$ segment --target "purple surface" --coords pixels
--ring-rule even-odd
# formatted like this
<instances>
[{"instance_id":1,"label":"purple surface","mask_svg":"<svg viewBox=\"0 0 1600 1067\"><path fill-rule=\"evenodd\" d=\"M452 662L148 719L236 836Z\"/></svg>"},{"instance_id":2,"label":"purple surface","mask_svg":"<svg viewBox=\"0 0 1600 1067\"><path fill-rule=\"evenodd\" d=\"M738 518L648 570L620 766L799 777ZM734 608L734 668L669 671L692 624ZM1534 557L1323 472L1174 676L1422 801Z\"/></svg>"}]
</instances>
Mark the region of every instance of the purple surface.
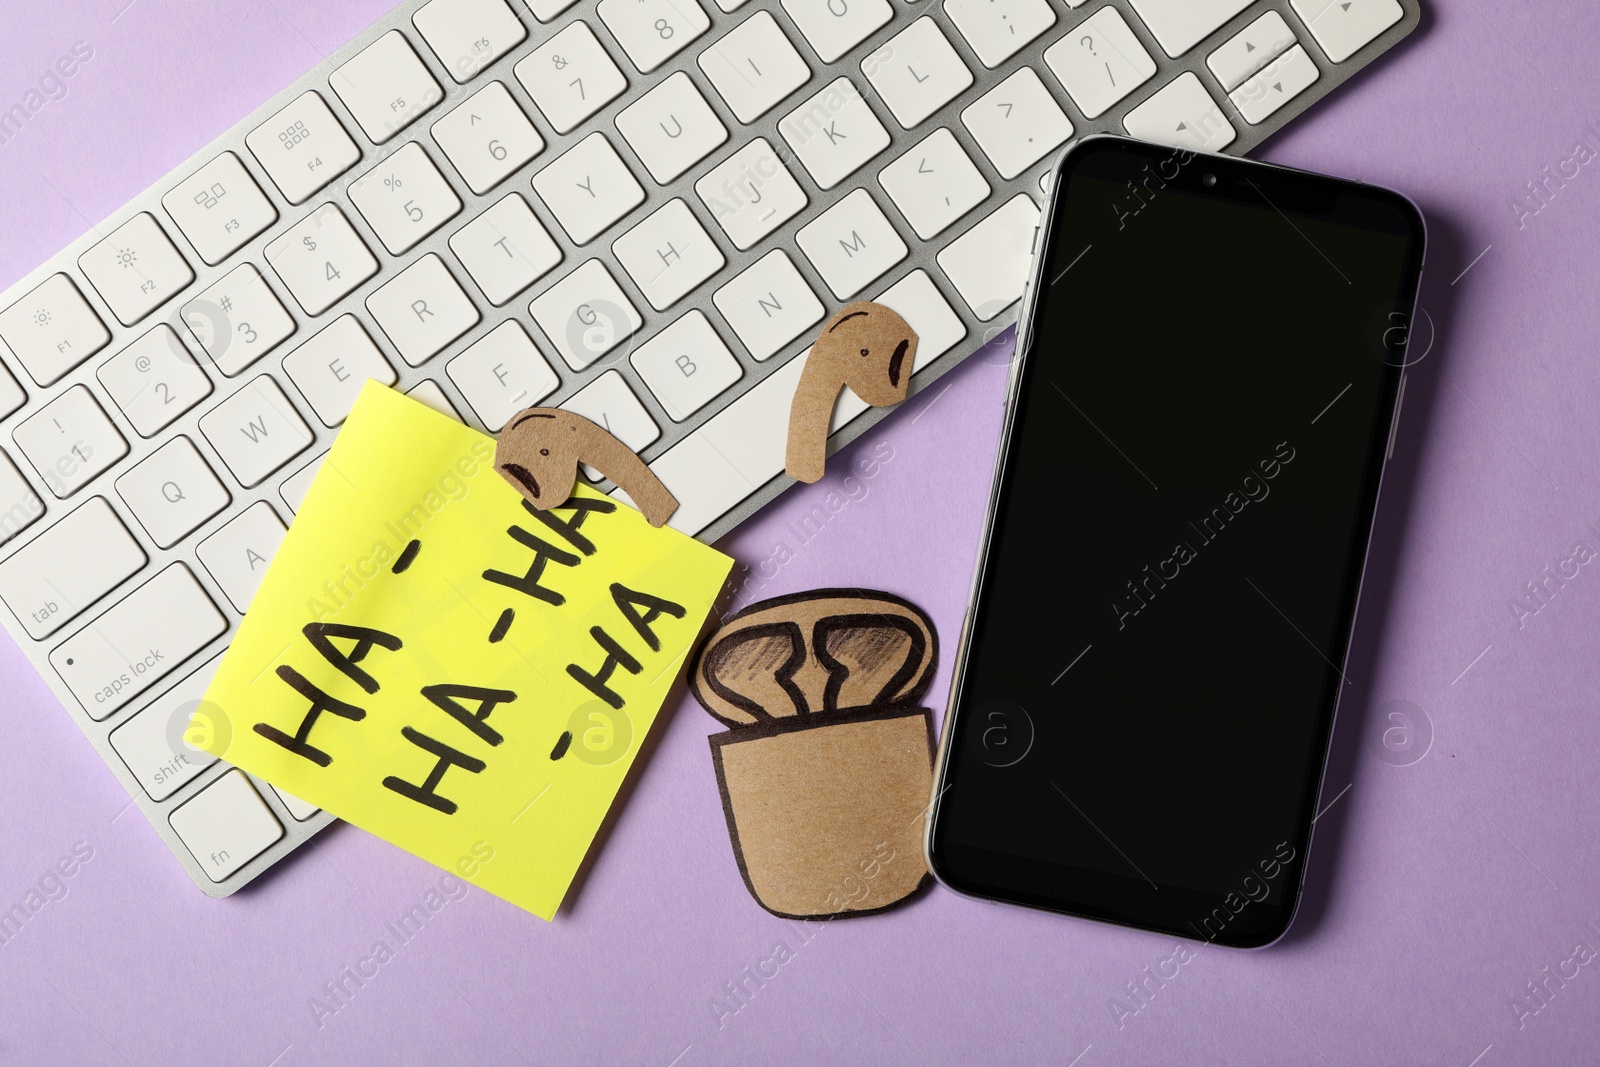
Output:
<instances>
[{"instance_id":1,"label":"purple surface","mask_svg":"<svg viewBox=\"0 0 1600 1067\"><path fill-rule=\"evenodd\" d=\"M1600 167L1586 165L1533 214L1510 207L1581 141L1600 150L1600 7L1574 0L1514 10L1473 0L1427 0L1423 28L1407 43L1267 146L1261 157L1390 185L1413 195L1430 219L1432 243L1423 300L1437 338L1410 380L1337 736L1304 909L1288 940L1257 954L1204 948L1119 1027L1112 999L1173 951L1170 940L932 893L896 913L804 930L758 910L735 872L704 738L716 724L679 690L585 880L553 925L473 889L403 945L386 926L438 884L441 872L357 830L339 825L238 896L214 902L196 891L14 646L0 641L0 907L19 901L79 841L94 855L0 951L0 1060L23 1063L642 1063L981 1063L1480 1064L1592 1062L1600 1021L1600 966L1565 964L1579 941L1600 948L1596 789L1600 568L1584 566L1520 624L1509 603L1581 543L1600 550L1600 359L1595 358ZM386 9L385 0L274 0L12 3L0 5L0 105L20 99L80 39L95 55L0 153L0 288L11 283L190 154ZM892 447L893 459L807 544L790 527L830 486L793 491L723 546L752 569L784 543L793 556L753 597L848 582L892 590L926 607L949 645L960 623L1000 413L1004 354L977 357L856 445ZM394 957L319 1023L310 1004L382 939ZM712 1006L780 941L794 956L730 1015ZM1428 726L1432 745L1398 758L1383 742L1397 701ZM942 669L928 699L941 707L950 676Z\"/></svg>"}]
</instances>

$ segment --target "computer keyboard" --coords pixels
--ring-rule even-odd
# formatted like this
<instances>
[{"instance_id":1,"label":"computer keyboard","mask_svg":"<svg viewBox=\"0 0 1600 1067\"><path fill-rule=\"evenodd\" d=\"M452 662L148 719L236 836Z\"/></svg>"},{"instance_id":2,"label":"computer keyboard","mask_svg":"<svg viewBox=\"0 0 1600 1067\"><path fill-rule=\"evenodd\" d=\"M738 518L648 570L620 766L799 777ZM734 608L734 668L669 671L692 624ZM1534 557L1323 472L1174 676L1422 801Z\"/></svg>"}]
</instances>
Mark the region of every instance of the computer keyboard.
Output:
<instances>
[{"instance_id":1,"label":"computer keyboard","mask_svg":"<svg viewBox=\"0 0 1600 1067\"><path fill-rule=\"evenodd\" d=\"M812 328L848 299L875 298L899 310L920 334L915 392L1013 319L1051 162L1065 144L1093 132L1119 132L1196 150L1245 152L1412 30L1420 14L1412 0L719 0L415 0L405 3L0 298L0 618L198 885L214 897L230 894L325 825L331 817L184 744L183 734L229 637L364 379L374 378L492 433L521 407L556 403L601 422L644 456L681 501L671 525L710 542L780 493L788 406ZM846 392L834 412L834 441L842 445L884 416Z\"/></svg>"}]
</instances>

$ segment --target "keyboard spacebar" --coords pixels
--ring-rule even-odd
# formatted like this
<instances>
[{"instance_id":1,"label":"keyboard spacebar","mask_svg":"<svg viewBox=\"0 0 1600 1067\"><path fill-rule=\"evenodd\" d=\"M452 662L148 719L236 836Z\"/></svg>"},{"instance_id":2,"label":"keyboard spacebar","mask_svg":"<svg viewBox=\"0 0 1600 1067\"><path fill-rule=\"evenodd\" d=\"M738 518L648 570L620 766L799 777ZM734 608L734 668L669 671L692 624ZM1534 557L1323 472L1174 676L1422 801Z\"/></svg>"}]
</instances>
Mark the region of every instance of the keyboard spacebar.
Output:
<instances>
[{"instance_id":1,"label":"keyboard spacebar","mask_svg":"<svg viewBox=\"0 0 1600 1067\"><path fill-rule=\"evenodd\" d=\"M176 563L168 567L55 649L49 656L52 665L93 719L102 720L184 662L227 628L226 621L184 563Z\"/></svg>"},{"instance_id":2,"label":"keyboard spacebar","mask_svg":"<svg viewBox=\"0 0 1600 1067\"><path fill-rule=\"evenodd\" d=\"M810 349L795 357L649 465L678 499L679 506L668 525L692 536L700 532L784 470L790 403ZM866 409L866 405L846 388L835 405L830 432L835 432Z\"/></svg>"}]
</instances>

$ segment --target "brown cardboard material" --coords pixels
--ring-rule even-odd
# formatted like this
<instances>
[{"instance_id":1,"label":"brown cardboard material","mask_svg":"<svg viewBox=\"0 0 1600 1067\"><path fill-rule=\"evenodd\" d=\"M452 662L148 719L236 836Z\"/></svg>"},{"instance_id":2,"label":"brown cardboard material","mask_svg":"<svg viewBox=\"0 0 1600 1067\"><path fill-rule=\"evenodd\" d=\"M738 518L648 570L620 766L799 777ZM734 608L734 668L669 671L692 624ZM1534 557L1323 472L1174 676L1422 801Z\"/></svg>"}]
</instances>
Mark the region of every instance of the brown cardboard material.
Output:
<instances>
[{"instance_id":1,"label":"brown cardboard material","mask_svg":"<svg viewBox=\"0 0 1600 1067\"><path fill-rule=\"evenodd\" d=\"M627 494L653 527L664 525L679 506L675 497L634 451L598 424L579 415L558 408L530 407L514 415L496 441L495 468L537 510L549 510L565 504L577 480L579 463L588 463Z\"/></svg>"},{"instance_id":2,"label":"brown cardboard material","mask_svg":"<svg viewBox=\"0 0 1600 1067\"><path fill-rule=\"evenodd\" d=\"M929 882L920 844L924 814L932 786L933 714L915 704L929 684L937 659L937 635L924 613L897 596L860 590L826 589L763 601L733 616L702 645L690 675L690 688L710 713L733 728L708 739L740 875L757 902L776 915L795 918L832 918L872 913L903 902Z\"/></svg>"},{"instance_id":3,"label":"brown cardboard material","mask_svg":"<svg viewBox=\"0 0 1600 1067\"><path fill-rule=\"evenodd\" d=\"M905 319L888 307L869 301L857 301L847 305L826 322L812 347L792 401L786 452L786 474L799 481L813 483L821 478L825 470L829 429L834 405L841 389L848 386L861 400L874 407L892 406L905 400L916 353L917 336Z\"/></svg>"}]
</instances>

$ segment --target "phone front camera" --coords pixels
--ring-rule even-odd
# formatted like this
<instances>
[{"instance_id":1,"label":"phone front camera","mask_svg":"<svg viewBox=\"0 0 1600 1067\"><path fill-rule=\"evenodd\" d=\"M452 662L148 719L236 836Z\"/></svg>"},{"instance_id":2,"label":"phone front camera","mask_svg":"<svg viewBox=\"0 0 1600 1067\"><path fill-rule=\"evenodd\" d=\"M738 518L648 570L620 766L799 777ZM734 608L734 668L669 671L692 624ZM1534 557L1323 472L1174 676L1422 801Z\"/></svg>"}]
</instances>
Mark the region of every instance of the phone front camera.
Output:
<instances>
[{"instance_id":1,"label":"phone front camera","mask_svg":"<svg viewBox=\"0 0 1600 1067\"><path fill-rule=\"evenodd\" d=\"M1205 173L1202 178L1202 182L1205 187L1210 188L1215 186L1217 179L1215 173Z\"/></svg>"}]
</instances>

